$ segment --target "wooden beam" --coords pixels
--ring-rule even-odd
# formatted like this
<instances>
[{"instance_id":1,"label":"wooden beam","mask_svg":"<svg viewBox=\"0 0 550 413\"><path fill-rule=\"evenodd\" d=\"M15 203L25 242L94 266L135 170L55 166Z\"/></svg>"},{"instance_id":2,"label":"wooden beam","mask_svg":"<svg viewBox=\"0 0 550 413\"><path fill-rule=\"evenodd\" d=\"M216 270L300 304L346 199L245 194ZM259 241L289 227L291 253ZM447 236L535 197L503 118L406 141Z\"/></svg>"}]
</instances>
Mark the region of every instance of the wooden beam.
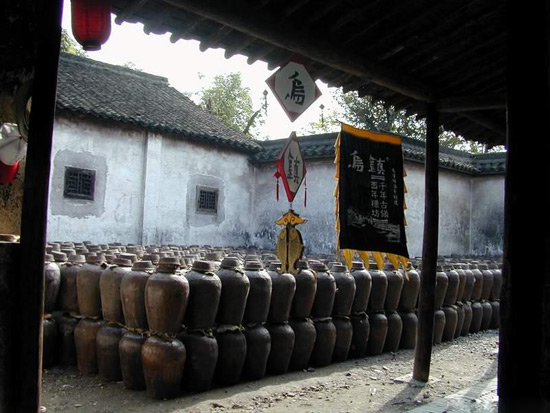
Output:
<instances>
[{"instance_id":1,"label":"wooden beam","mask_svg":"<svg viewBox=\"0 0 550 413\"><path fill-rule=\"evenodd\" d=\"M429 378L433 339L435 303L435 292L436 270L438 251L439 197L438 181L439 165L439 121L435 103L427 103L427 128L425 148L425 202L421 278L421 285L418 309L418 326L413 375L413 379L427 383Z\"/></svg>"},{"instance_id":2,"label":"wooden beam","mask_svg":"<svg viewBox=\"0 0 550 413\"><path fill-rule=\"evenodd\" d=\"M124 22L135 13L141 9L147 2L149 0L134 0L129 2L127 6L120 11L115 19L115 23L120 25Z\"/></svg>"},{"instance_id":3,"label":"wooden beam","mask_svg":"<svg viewBox=\"0 0 550 413\"><path fill-rule=\"evenodd\" d=\"M225 36L232 32L233 30L226 26L220 26L220 28L216 31L200 42L199 47L200 51L203 52L214 45Z\"/></svg>"},{"instance_id":4,"label":"wooden beam","mask_svg":"<svg viewBox=\"0 0 550 413\"><path fill-rule=\"evenodd\" d=\"M492 118L482 114L475 112L460 112L458 115L472 121L484 127L489 130L494 132L502 136L506 136L506 125L496 121Z\"/></svg>"},{"instance_id":5,"label":"wooden beam","mask_svg":"<svg viewBox=\"0 0 550 413\"><path fill-rule=\"evenodd\" d=\"M317 37L311 38L306 36L289 23L276 21L269 15L261 12L252 14L240 0L163 0L165 3L223 24L289 51L290 54L295 53L351 74L410 97L424 101L432 101L435 97L435 91L429 86L410 77L396 72L391 68L380 65L362 58L358 58L357 54L338 47L328 40Z\"/></svg>"},{"instance_id":6,"label":"wooden beam","mask_svg":"<svg viewBox=\"0 0 550 413\"><path fill-rule=\"evenodd\" d=\"M44 264L52 138L55 108L58 61L60 52L62 0L42 2L43 10L40 21L40 36L37 40L37 54L32 93L32 104L26 161L21 223L21 276L19 280L17 293L18 310L15 316L17 329L13 332L16 342L18 373L14 378L17 393L15 398L16 412L38 412L40 405L42 370L42 326L44 291Z\"/></svg>"},{"instance_id":7,"label":"wooden beam","mask_svg":"<svg viewBox=\"0 0 550 413\"><path fill-rule=\"evenodd\" d=\"M437 102L437 110L441 113L450 113L481 110L496 109L506 109L506 94L490 94L492 95L476 96L470 96L454 97L440 98Z\"/></svg>"}]
</instances>

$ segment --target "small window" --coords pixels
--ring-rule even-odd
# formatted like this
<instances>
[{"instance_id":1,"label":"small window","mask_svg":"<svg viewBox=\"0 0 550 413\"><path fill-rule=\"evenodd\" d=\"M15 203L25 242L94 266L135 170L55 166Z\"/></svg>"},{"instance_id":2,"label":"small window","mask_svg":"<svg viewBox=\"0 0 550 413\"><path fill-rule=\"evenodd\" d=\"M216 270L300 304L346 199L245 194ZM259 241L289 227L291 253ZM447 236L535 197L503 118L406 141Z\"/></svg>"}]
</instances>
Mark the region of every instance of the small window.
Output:
<instances>
[{"instance_id":1,"label":"small window","mask_svg":"<svg viewBox=\"0 0 550 413\"><path fill-rule=\"evenodd\" d=\"M70 167L66 167L65 171L64 190L64 197L68 198L72 198L90 200L94 200L95 174L95 170L90 170Z\"/></svg>"},{"instance_id":2,"label":"small window","mask_svg":"<svg viewBox=\"0 0 550 413\"><path fill-rule=\"evenodd\" d=\"M218 195L218 190L214 188L201 187L197 187L197 205L196 212L203 212L215 214L217 213Z\"/></svg>"}]
</instances>

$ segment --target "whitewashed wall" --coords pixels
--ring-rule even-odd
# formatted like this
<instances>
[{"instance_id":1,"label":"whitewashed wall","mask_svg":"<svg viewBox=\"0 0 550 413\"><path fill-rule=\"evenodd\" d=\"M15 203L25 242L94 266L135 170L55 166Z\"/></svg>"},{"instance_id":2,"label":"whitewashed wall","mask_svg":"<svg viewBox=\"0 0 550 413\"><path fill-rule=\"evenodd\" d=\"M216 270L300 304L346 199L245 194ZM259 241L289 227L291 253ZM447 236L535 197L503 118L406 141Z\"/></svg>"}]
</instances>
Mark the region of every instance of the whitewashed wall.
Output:
<instances>
[{"instance_id":1,"label":"whitewashed wall","mask_svg":"<svg viewBox=\"0 0 550 413\"><path fill-rule=\"evenodd\" d=\"M132 128L120 129L107 122L92 122L71 116L58 116L55 124L48 232L48 241L88 240L95 243L121 242L126 243L163 244L173 243L178 244L245 245L250 244L251 208L251 190L254 173L246 155L171 137ZM64 170L66 166L96 170L95 201L76 200L63 197ZM216 216L195 212L195 197L197 184L219 189L219 208Z\"/></svg>"}]
</instances>

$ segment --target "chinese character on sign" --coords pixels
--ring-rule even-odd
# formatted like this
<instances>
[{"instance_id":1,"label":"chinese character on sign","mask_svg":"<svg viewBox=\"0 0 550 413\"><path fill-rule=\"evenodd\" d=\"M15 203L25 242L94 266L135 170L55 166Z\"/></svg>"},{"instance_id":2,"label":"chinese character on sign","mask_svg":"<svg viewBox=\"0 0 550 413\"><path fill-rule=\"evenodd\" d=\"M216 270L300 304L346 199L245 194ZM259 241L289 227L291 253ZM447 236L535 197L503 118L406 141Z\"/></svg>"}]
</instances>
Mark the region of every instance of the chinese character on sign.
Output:
<instances>
[{"instance_id":1,"label":"chinese character on sign","mask_svg":"<svg viewBox=\"0 0 550 413\"><path fill-rule=\"evenodd\" d=\"M293 132L290 137L277 160L277 169L278 173L282 179L283 183L289 202L292 202L306 175L306 169L305 164L298 141L294 132Z\"/></svg>"},{"instance_id":2,"label":"chinese character on sign","mask_svg":"<svg viewBox=\"0 0 550 413\"><path fill-rule=\"evenodd\" d=\"M362 158L357 155L358 153L359 152L355 151L350 154L352 157L352 163L347 167L353 169L357 171L358 172L363 172L364 167Z\"/></svg>"},{"instance_id":3,"label":"chinese character on sign","mask_svg":"<svg viewBox=\"0 0 550 413\"><path fill-rule=\"evenodd\" d=\"M292 121L296 120L311 104L321 96L321 92L308 72L303 64L292 61L290 61L267 79L266 82L290 119Z\"/></svg>"}]
</instances>

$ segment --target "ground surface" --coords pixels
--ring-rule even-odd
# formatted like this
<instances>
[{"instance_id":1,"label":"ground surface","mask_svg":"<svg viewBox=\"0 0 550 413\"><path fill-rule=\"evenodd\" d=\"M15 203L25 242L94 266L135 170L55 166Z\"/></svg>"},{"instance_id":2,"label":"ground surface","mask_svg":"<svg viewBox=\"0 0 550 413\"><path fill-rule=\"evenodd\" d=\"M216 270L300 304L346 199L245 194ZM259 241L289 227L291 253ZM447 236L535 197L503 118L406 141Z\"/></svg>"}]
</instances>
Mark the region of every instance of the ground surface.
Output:
<instances>
[{"instance_id":1,"label":"ground surface","mask_svg":"<svg viewBox=\"0 0 550 413\"><path fill-rule=\"evenodd\" d=\"M417 408L476 385L481 385L496 376L497 368L498 335L497 331L486 331L435 346L433 352L430 381L423 386L411 380L414 356L414 350L402 350L394 354L389 354L344 362L305 372L294 372L279 376L271 376L255 382L248 382L225 388L217 388L203 394L188 394L172 400L155 400L148 398L144 391L137 392L124 389L122 383L104 383L96 376L81 376L75 368L69 369L54 368L44 372L42 405L46 406L48 412L205 412L273 411L312 412L400 412ZM471 402L472 408L468 411L487 411L475 408L477 400L473 398Z\"/></svg>"}]
</instances>

